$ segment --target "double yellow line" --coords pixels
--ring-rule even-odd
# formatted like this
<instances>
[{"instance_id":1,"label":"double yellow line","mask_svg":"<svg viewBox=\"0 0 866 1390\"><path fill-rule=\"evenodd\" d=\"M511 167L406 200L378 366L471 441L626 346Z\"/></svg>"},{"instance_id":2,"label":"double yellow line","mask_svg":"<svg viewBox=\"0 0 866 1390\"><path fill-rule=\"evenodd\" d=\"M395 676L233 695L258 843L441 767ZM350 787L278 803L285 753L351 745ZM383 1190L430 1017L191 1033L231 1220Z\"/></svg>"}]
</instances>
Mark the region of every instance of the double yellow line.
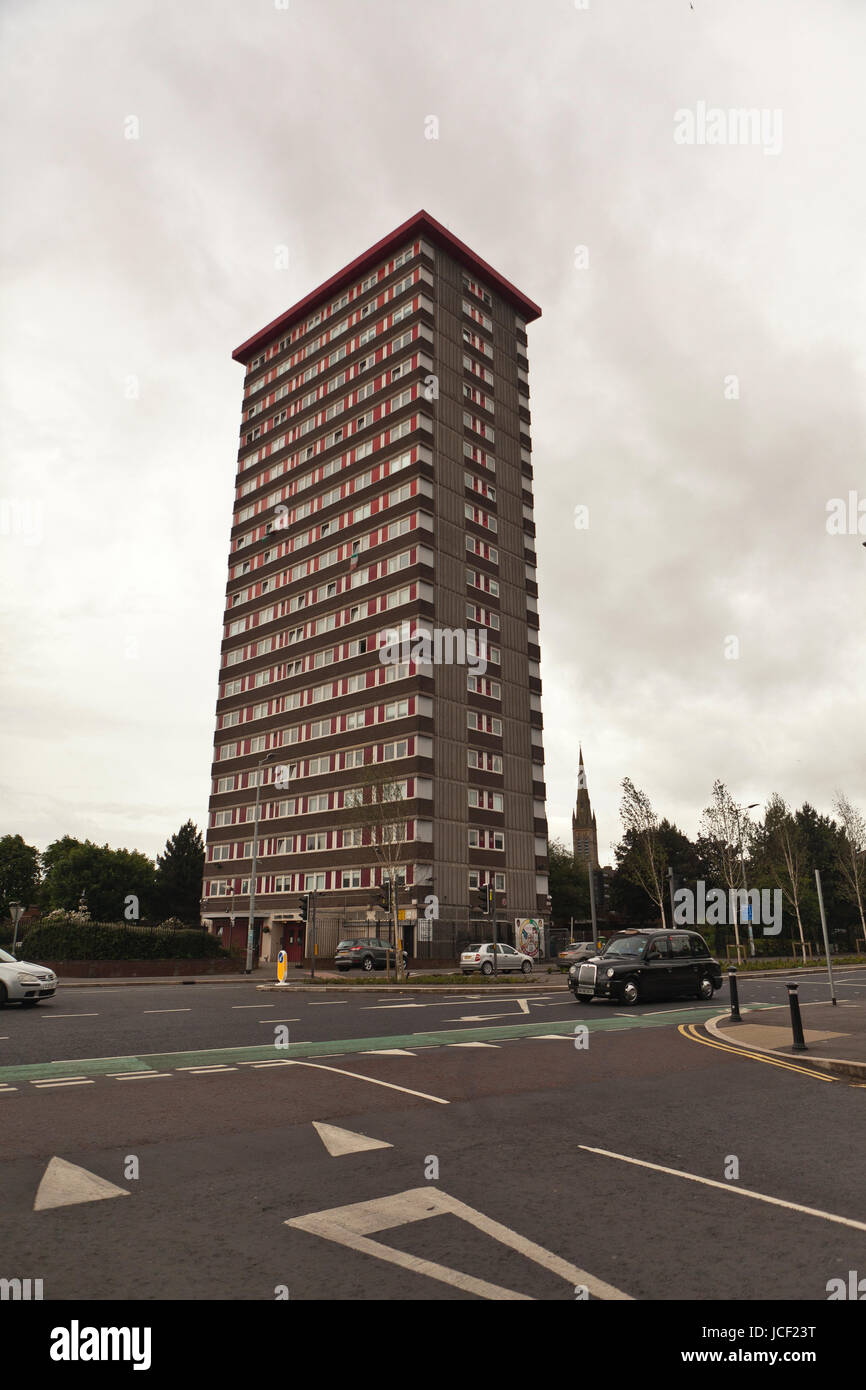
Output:
<instances>
[{"instance_id":1,"label":"double yellow line","mask_svg":"<svg viewBox=\"0 0 866 1390\"><path fill-rule=\"evenodd\" d=\"M678 1025L678 1030L684 1037L703 1045L795 1072L827 1082L835 1082L838 1078L817 1070L788 1061L768 1056L763 1053L750 1050L745 1047L730 1044L707 1038L700 1035L695 1024Z\"/></svg>"}]
</instances>

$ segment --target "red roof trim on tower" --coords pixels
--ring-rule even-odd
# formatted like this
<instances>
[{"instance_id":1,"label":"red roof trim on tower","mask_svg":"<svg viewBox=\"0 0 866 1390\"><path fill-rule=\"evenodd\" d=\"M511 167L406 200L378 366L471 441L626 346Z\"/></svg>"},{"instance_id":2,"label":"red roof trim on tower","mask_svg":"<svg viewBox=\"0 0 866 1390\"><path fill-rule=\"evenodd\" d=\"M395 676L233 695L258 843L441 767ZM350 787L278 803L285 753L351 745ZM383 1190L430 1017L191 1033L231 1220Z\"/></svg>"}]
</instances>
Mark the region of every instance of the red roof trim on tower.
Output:
<instances>
[{"instance_id":1,"label":"red roof trim on tower","mask_svg":"<svg viewBox=\"0 0 866 1390\"><path fill-rule=\"evenodd\" d=\"M323 298L329 297L342 287L413 235L424 235L437 242L450 254L512 302L528 323L541 316L541 308L531 300L425 211L421 210L234 350L233 359L242 362L282 330L296 321Z\"/></svg>"}]
</instances>

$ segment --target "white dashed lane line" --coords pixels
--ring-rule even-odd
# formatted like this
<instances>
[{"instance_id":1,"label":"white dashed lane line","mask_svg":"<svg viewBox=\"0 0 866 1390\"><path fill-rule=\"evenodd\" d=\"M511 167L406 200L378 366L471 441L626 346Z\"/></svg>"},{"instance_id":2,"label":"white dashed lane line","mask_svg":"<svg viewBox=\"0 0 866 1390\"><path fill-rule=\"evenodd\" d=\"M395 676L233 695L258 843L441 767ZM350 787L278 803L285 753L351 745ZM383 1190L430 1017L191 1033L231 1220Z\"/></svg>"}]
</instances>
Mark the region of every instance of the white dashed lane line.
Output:
<instances>
[{"instance_id":1,"label":"white dashed lane line","mask_svg":"<svg viewBox=\"0 0 866 1390\"><path fill-rule=\"evenodd\" d=\"M143 1010L143 1014L159 1014L181 1012L190 1012L192 1008L173 1008L169 1009L149 1010Z\"/></svg>"},{"instance_id":2,"label":"white dashed lane line","mask_svg":"<svg viewBox=\"0 0 866 1390\"><path fill-rule=\"evenodd\" d=\"M54 1087L63 1087L94 1084L93 1079L74 1079L43 1081L38 1081L30 1083L37 1089L48 1089Z\"/></svg>"},{"instance_id":3,"label":"white dashed lane line","mask_svg":"<svg viewBox=\"0 0 866 1390\"><path fill-rule=\"evenodd\" d=\"M108 1074L111 1078L120 1080L137 1079L148 1077L167 1077L173 1074L169 1072L161 1073L146 1071L138 1071L136 1072L128 1072L117 1074Z\"/></svg>"},{"instance_id":4,"label":"white dashed lane line","mask_svg":"<svg viewBox=\"0 0 866 1390\"><path fill-rule=\"evenodd\" d=\"M238 1070L233 1066L218 1065L208 1066L200 1066L189 1066L177 1068L178 1071L186 1072L199 1075L204 1074L213 1074Z\"/></svg>"},{"instance_id":5,"label":"white dashed lane line","mask_svg":"<svg viewBox=\"0 0 866 1390\"><path fill-rule=\"evenodd\" d=\"M232 1010L247 1009L271 1009L275 1007L275 1005L257 1004L248 1005L235 1006L231 1006Z\"/></svg>"},{"instance_id":6,"label":"white dashed lane line","mask_svg":"<svg viewBox=\"0 0 866 1390\"><path fill-rule=\"evenodd\" d=\"M100 1015L96 1012L90 1013L81 1013L61 1015L45 1012L40 1015L44 1020L55 1019L64 1019L80 1017L96 1017Z\"/></svg>"}]
</instances>

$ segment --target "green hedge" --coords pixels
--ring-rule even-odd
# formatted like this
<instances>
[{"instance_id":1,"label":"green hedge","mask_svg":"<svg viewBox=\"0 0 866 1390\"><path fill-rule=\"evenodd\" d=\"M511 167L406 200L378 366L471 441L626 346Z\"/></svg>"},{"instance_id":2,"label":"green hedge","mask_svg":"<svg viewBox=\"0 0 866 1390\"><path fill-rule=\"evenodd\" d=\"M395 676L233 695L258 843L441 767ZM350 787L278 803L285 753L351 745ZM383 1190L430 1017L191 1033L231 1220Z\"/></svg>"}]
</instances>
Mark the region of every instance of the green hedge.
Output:
<instances>
[{"instance_id":1,"label":"green hedge","mask_svg":"<svg viewBox=\"0 0 866 1390\"><path fill-rule=\"evenodd\" d=\"M21 958L35 961L109 960L196 959L228 956L217 938L200 930L139 930L103 924L70 925L62 923L36 925L25 934L20 952Z\"/></svg>"}]
</instances>

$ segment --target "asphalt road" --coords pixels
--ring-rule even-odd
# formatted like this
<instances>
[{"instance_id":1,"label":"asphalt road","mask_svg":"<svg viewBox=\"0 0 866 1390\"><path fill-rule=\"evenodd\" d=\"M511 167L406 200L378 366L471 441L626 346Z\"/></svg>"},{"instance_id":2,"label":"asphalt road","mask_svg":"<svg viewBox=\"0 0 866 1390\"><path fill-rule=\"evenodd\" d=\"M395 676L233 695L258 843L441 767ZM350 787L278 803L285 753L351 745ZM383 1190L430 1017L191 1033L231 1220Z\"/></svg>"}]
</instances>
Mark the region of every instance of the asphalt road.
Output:
<instances>
[{"instance_id":1,"label":"asphalt road","mask_svg":"<svg viewBox=\"0 0 866 1390\"><path fill-rule=\"evenodd\" d=\"M259 991L247 982L225 984L79 987L63 989L33 1010L10 1004L0 1011L0 1070L11 1064L106 1056L119 1056L249 1046L272 1040L275 1027L287 1027L290 1043L420 1032L431 1027L466 1030L478 1022L497 1017L517 1022L519 986L480 988L475 995L397 994L370 986L324 993ZM527 994L528 1019L571 1019L642 1015L692 1007L689 1000L649 1002L629 1009L625 1006L577 1003L558 977L551 977L550 989ZM784 1004L787 998L784 976L740 979L740 1002ZM866 998L866 969L836 974L840 998ZM801 1000L827 999L826 979L817 974L801 977ZM718 1013L727 1006L726 984L709 1012Z\"/></svg>"},{"instance_id":2,"label":"asphalt road","mask_svg":"<svg viewBox=\"0 0 866 1390\"><path fill-rule=\"evenodd\" d=\"M73 989L35 1010L0 1011L0 1156L3 1162L0 1276L43 1278L45 1299L469 1299L509 1297L574 1301L576 1288L604 1298L716 1300L825 1300L827 1281L866 1269L866 1215L862 1193L862 1139L866 1088L798 1066L775 1066L712 1044L699 1023L721 1009L681 1000L626 1009L577 1003L556 989L518 1004L519 993L396 998L383 992L273 995L242 984ZM118 1191L63 1206L83 1179L66 1165L78 1166ZM743 1003L779 1003L783 980L744 981ZM340 1137L316 1125L337 1127L380 1146L338 1153ZM859 998L866 975L839 980L840 997ZM801 986L803 999L825 997L819 979ZM274 1048L277 1027L289 1027L289 1048ZM16 1074L16 1065L48 1063L40 1074ZM137 1059L135 1066L90 1062L105 1057Z\"/></svg>"}]
</instances>

